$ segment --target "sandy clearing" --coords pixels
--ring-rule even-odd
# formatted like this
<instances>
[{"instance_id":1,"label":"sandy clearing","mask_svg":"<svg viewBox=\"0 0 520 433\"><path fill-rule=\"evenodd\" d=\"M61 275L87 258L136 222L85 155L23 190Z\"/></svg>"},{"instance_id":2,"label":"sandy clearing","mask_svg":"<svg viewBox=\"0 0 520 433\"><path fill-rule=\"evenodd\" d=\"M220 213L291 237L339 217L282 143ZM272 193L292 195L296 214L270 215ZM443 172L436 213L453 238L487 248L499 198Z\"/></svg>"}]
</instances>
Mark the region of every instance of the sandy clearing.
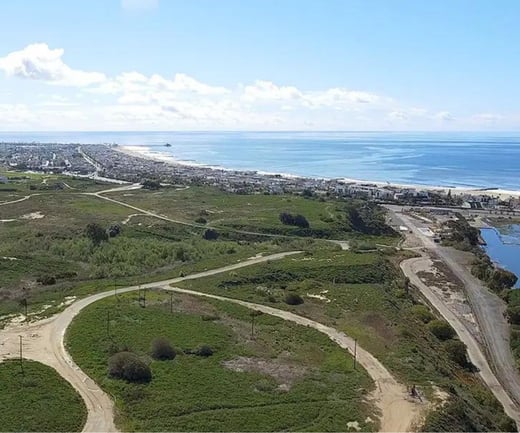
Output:
<instances>
[{"instance_id":1,"label":"sandy clearing","mask_svg":"<svg viewBox=\"0 0 520 433\"><path fill-rule=\"evenodd\" d=\"M32 213L25 214L19 217L21 219L29 220L40 219L45 217L46 216L39 211L35 211L37 212L30 212Z\"/></svg>"}]
</instances>

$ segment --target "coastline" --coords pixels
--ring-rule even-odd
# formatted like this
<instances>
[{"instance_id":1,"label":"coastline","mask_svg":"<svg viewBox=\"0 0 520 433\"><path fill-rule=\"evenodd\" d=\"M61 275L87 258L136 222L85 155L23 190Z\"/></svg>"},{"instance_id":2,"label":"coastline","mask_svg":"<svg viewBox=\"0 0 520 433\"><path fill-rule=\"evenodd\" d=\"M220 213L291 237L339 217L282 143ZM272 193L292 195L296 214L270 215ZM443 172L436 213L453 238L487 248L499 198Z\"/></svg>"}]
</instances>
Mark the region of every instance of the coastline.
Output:
<instances>
[{"instance_id":1,"label":"coastline","mask_svg":"<svg viewBox=\"0 0 520 433\"><path fill-rule=\"evenodd\" d=\"M453 195L488 195L497 196L501 199L520 198L520 190L510 190L498 188L477 188L457 186L438 186L392 182L376 181L357 179L345 177L333 178L342 182L347 183L363 185L374 185L378 187L385 187L411 189L419 191L443 192L446 193L450 190ZM261 175L272 176L279 176L289 179L310 179L331 180L331 178L321 177L302 176L286 173L267 172L258 170L253 170L235 169L188 161L177 160L172 156L166 153L151 150L146 146L138 146L118 145L110 149L132 156L159 162L163 162L174 165L180 165L190 167L206 168L211 170L248 172L253 171Z\"/></svg>"}]
</instances>

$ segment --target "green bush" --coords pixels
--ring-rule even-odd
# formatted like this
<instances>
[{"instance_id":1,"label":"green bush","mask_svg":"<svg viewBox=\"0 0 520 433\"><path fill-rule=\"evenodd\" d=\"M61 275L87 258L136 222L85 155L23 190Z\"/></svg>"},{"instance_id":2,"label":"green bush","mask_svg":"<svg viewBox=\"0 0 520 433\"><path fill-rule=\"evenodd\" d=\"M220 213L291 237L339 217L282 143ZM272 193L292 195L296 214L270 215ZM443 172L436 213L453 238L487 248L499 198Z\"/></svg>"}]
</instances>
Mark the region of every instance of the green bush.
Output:
<instances>
[{"instance_id":1,"label":"green bush","mask_svg":"<svg viewBox=\"0 0 520 433\"><path fill-rule=\"evenodd\" d=\"M197 349L196 353L198 356L207 357L212 356L214 352L213 351L210 347L206 345L202 345Z\"/></svg>"},{"instance_id":2,"label":"green bush","mask_svg":"<svg viewBox=\"0 0 520 433\"><path fill-rule=\"evenodd\" d=\"M456 335L455 331L446 321L442 320L433 320L428 323L427 327L438 339L443 341L448 340L452 338Z\"/></svg>"},{"instance_id":3,"label":"green bush","mask_svg":"<svg viewBox=\"0 0 520 433\"><path fill-rule=\"evenodd\" d=\"M507 315L509 322L516 325L520 324L520 305L508 305L507 310Z\"/></svg>"},{"instance_id":4,"label":"green bush","mask_svg":"<svg viewBox=\"0 0 520 433\"><path fill-rule=\"evenodd\" d=\"M420 304L411 307L410 311L414 317L426 324L430 322L435 319L435 317L428 308L427 306Z\"/></svg>"},{"instance_id":5,"label":"green bush","mask_svg":"<svg viewBox=\"0 0 520 433\"><path fill-rule=\"evenodd\" d=\"M158 337L153 340L151 344L151 355L154 359L159 360L172 360L176 357L176 353L174 349L170 343L169 340L163 337Z\"/></svg>"},{"instance_id":6,"label":"green bush","mask_svg":"<svg viewBox=\"0 0 520 433\"><path fill-rule=\"evenodd\" d=\"M209 240L214 240L218 239L219 235L219 234L216 230L212 229L208 229L204 232L203 237L204 239Z\"/></svg>"},{"instance_id":7,"label":"green bush","mask_svg":"<svg viewBox=\"0 0 520 433\"><path fill-rule=\"evenodd\" d=\"M458 340L450 340L445 343L445 348L447 352L450 359L457 364L463 368L467 368L471 365L467 357L467 347L462 341Z\"/></svg>"},{"instance_id":8,"label":"green bush","mask_svg":"<svg viewBox=\"0 0 520 433\"><path fill-rule=\"evenodd\" d=\"M127 380L129 382L146 383L151 381L152 375L150 367L135 354L130 352L119 352L108 359L108 372L110 377Z\"/></svg>"},{"instance_id":9,"label":"green bush","mask_svg":"<svg viewBox=\"0 0 520 433\"><path fill-rule=\"evenodd\" d=\"M295 293L288 293L285 298L285 303L289 305L299 305L304 303L304 302L303 298L299 295Z\"/></svg>"}]
</instances>

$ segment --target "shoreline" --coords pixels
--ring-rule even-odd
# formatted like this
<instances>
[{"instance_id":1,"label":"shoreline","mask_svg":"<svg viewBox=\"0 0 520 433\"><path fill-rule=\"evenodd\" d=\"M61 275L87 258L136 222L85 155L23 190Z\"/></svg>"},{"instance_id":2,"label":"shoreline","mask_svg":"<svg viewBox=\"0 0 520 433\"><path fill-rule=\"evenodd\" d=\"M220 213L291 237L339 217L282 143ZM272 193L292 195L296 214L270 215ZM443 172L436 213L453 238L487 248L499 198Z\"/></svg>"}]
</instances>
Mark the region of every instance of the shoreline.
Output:
<instances>
[{"instance_id":1,"label":"shoreline","mask_svg":"<svg viewBox=\"0 0 520 433\"><path fill-rule=\"evenodd\" d=\"M491 187L487 188L481 188L457 186L437 186L417 184L410 184L394 182L376 181L357 179L345 177L332 178L296 175L287 173L280 173L257 170L236 169L195 162L178 160L172 156L165 153L152 150L146 146L118 145L110 148L125 154L131 156L154 161L189 167L206 168L206 169L233 172L255 172L260 175L271 176L278 176L289 179L307 179L330 180L337 180L342 182L363 185L374 185L378 187L401 188L406 188L420 191L441 192L447 193L449 191L455 195L490 195L497 196L502 199L515 198L520 198L520 190L511 190Z\"/></svg>"}]
</instances>

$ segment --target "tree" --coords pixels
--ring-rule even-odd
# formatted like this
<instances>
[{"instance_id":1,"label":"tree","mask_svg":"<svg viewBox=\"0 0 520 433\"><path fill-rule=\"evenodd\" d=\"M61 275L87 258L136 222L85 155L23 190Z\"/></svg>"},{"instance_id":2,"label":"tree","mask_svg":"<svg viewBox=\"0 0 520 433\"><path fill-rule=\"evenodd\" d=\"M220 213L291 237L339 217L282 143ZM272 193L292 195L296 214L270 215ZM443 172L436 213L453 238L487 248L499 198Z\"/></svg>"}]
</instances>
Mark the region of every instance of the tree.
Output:
<instances>
[{"instance_id":1,"label":"tree","mask_svg":"<svg viewBox=\"0 0 520 433\"><path fill-rule=\"evenodd\" d=\"M496 268L491 274L488 281L491 289L499 292L503 290L507 290L513 287L516 283L518 279L516 275L509 271L501 268Z\"/></svg>"},{"instance_id":2,"label":"tree","mask_svg":"<svg viewBox=\"0 0 520 433\"><path fill-rule=\"evenodd\" d=\"M170 343L169 340L163 337L158 337L153 340L151 344L151 355L154 359L161 360L172 360L176 357L176 353L174 349Z\"/></svg>"},{"instance_id":3,"label":"tree","mask_svg":"<svg viewBox=\"0 0 520 433\"><path fill-rule=\"evenodd\" d=\"M516 325L520 324L520 305L509 305L507 308L507 314L509 322Z\"/></svg>"},{"instance_id":4,"label":"tree","mask_svg":"<svg viewBox=\"0 0 520 433\"><path fill-rule=\"evenodd\" d=\"M219 234L216 230L212 229L208 229L204 232L203 237L204 239L209 240L214 240L218 239L219 235Z\"/></svg>"},{"instance_id":5,"label":"tree","mask_svg":"<svg viewBox=\"0 0 520 433\"><path fill-rule=\"evenodd\" d=\"M462 341L458 340L450 340L445 343L445 348L451 360L463 368L467 368L472 366L467 357L467 347Z\"/></svg>"},{"instance_id":6,"label":"tree","mask_svg":"<svg viewBox=\"0 0 520 433\"><path fill-rule=\"evenodd\" d=\"M110 226L108 230L108 236L112 238L117 236L120 234L121 230L121 226L118 224L114 224Z\"/></svg>"},{"instance_id":7,"label":"tree","mask_svg":"<svg viewBox=\"0 0 520 433\"><path fill-rule=\"evenodd\" d=\"M95 223L89 223L86 228L86 233L87 237L91 240L94 245L97 246L101 244L101 242L108 240L108 235L106 231L99 224Z\"/></svg>"},{"instance_id":8,"label":"tree","mask_svg":"<svg viewBox=\"0 0 520 433\"><path fill-rule=\"evenodd\" d=\"M307 219L302 215L296 215L294 218L294 225L295 225L301 228L308 228L310 225Z\"/></svg>"},{"instance_id":9,"label":"tree","mask_svg":"<svg viewBox=\"0 0 520 433\"><path fill-rule=\"evenodd\" d=\"M448 340L452 338L456 335L455 331L446 321L440 320L433 320L427 324L428 328L438 339L443 341Z\"/></svg>"},{"instance_id":10,"label":"tree","mask_svg":"<svg viewBox=\"0 0 520 433\"><path fill-rule=\"evenodd\" d=\"M304 302L303 298L299 295L295 293L288 293L285 298L285 303L287 303L289 305L299 305L304 303Z\"/></svg>"},{"instance_id":11,"label":"tree","mask_svg":"<svg viewBox=\"0 0 520 433\"><path fill-rule=\"evenodd\" d=\"M159 181L157 180L152 180L148 179L144 181L143 180L142 185L144 189L156 190L162 187Z\"/></svg>"},{"instance_id":12,"label":"tree","mask_svg":"<svg viewBox=\"0 0 520 433\"><path fill-rule=\"evenodd\" d=\"M150 382L152 378L152 374L149 366L144 362L135 354L131 352L119 352L109 358L108 363L108 372L111 377L126 380L130 382L144 382L142 383Z\"/></svg>"},{"instance_id":13,"label":"tree","mask_svg":"<svg viewBox=\"0 0 520 433\"><path fill-rule=\"evenodd\" d=\"M285 225L293 225L302 228L308 228L310 225L307 219L302 215L293 215L289 213L285 212L281 212L279 216L280 221Z\"/></svg>"}]
</instances>

